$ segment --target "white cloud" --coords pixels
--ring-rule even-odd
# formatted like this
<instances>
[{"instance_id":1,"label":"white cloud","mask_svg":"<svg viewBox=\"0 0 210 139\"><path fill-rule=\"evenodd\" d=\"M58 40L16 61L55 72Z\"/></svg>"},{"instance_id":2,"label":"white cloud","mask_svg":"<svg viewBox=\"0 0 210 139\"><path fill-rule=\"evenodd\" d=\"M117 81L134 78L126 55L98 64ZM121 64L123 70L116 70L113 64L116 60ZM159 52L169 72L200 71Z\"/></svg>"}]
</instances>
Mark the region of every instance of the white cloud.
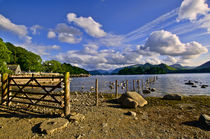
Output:
<instances>
[{"instance_id":1,"label":"white cloud","mask_svg":"<svg viewBox=\"0 0 210 139\"><path fill-rule=\"evenodd\" d=\"M177 56L181 56L186 58L190 58L198 56L204 53L208 52L208 49L201 45L200 43L196 42L190 42L185 44L180 41L178 36L167 31L162 30L160 31L156 31L151 34L145 44L145 48L149 48L150 51L156 52L162 55Z\"/></svg>"},{"instance_id":2,"label":"white cloud","mask_svg":"<svg viewBox=\"0 0 210 139\"><path fill-rule=\"evenodd\" d=\"M57 24L56 28L52 30L51 29L48 33L48 38L56 38L56 36L57 36L59 41L68 43L72 44L79 43L82 39L82 34L79 29L77 29L73 27L67 25L63 23L59 23L61 24ZM56 35L57 33L58 35Z\"/></svg>"},{"instance_id":3,"label":"white cloud","mask_svg":"<svg viewBox=\"0 0 210 139\"><path fill-rule=\"evenodd\" d=\"M42 26L38 25L32 25L34 26L30 27L30 31L31 30L33 35L36 35L38 33L39 34L38 30L44 28Z\"/></svg>"},{"instance_id":4,"label":"white cloud","mask_svg":"<svg viewBox=\"0 0 210 139\"><path fill-rule=\"evenodd\" d=\"M206 15L210 9L208 7L208 3L207 5L206 0L184 0L181 5L179 9L178 16L177 20L188 19L192 21L192 20L196 20L199 15Z\"/></svg>"},{"instance_id":5,"label":"white cloud","mask_svg":"<svg viewBox=\"0 0 210 139\"><path fill-rule=\"evenodd\" d=\"M56 37L56 33L53 31L49 31L47 36L50 40L51 39Z\"/></svg>"},{"instance_id":6,"label":"white cloud","mask_svg":"<svg viewBox=\"0 0 210 139\"><path fill-rule=\"evenodd\" d=\"M7 30L12 32L22 37L25 37L27 34L27 27L23 25L17 25L13 23L7 18L0 14L0 29Z\"/></svg>"},{"instance_id":7,"label":"white cloud","mask_svg":"<svg viewBox=\"0 0 210 139\"><path fill-rule=\"evenodd\" d=\"M85 32L94 37L98 38L106 36L106 33L101 29L102 25L97 22L91 17L77 17L76 14L72 13L68 13L70 14L67 14L67 18L69 22L73 22L77 25L85 30Z\"/></svg>"}]
</instances>

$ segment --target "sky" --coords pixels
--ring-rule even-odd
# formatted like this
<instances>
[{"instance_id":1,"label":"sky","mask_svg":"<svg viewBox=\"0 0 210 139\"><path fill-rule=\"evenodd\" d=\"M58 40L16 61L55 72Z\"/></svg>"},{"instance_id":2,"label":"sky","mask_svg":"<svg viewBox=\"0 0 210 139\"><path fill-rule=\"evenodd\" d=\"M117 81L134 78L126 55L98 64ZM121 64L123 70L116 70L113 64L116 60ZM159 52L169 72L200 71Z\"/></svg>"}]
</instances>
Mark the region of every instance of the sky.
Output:
<instances>
[{"instance_id":1,"label":"sky","mask_svg":"<svg viewBox=\"0 0 210 139\"><path fill-rule=\"evenodd\" d=\"M210 0L131 0L29 0L0 0L0 37L6 42L10 42L18 46L20 46L41 56L43 61L55 59L63 63L65 62L89 70L101 69L106 70L111 70L117 68L131 65L148 63L155 64L165 63L169 65L174 64L180 64L188 66L198 66L210 60Z\"/></svg>"}]
</instances>

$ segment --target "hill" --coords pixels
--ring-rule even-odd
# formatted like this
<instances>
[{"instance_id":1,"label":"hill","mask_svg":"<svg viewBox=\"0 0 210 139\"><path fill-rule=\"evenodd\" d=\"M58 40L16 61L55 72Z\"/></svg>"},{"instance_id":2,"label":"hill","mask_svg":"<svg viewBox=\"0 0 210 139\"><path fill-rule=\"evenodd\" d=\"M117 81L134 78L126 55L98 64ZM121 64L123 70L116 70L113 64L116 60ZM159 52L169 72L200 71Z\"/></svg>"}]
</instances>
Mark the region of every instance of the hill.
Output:
<instances>
[{"instance_id":1,"label":"hill","mask_svg":"<svg viewBox=\"0 0 210 139\"><path fill-rule=\"evenodd\" d=\"M137 67L137 65L126 67L122 69L117 73L121 75L137 74L164 74L169 72L172 71L176 70L176 69L165 64L154 65L147 63L143 65L138 65Z\"/></svg>"},{"instance_id":2,"label":"hill","mask_svg":"<svg viewBox=\"0 0 210 139\"><path fill-rule=\"evenodd\" d=\"M23 48L18 46L16 46L9 42L4 42L0 37L0 73L3 72L10 72L8 71L7 70L7 66L2 63L11 64L19 64L22 70L23 71L27 71L40 72L38 71L47 72L55 72L60 73L69 72L72 74L82 74L80 73L86 74L90 74L86 70L72 65L67 63L60 63L59 61L53 60L42 62L42 58L38 55Z\"/></svg>"},{"instance_id":3,"label":"hill","mask_svg":"<svg viewBox=\"0 0 210 139\"><path fill-rule=\"evenodd\" d=\"M195 69L199 69L210 68L210 61L209 61L205 63L195 68Z\"/></svg>"}]
</instances>

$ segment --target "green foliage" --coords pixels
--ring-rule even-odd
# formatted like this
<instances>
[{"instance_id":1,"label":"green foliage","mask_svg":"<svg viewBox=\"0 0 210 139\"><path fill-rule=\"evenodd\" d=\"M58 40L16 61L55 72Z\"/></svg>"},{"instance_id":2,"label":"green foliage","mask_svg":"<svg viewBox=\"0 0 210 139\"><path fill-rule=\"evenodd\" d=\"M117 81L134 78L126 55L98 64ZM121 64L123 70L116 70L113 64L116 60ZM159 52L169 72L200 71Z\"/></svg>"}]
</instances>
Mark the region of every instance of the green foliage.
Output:
<instances>
[{"instance_id":1,"label":"green foliage","mask_svg":"<svg viewBox=\"0 0 210 139\"><path fill-rule=\"evenodd\" d=\"M85 70L78 67L73 66L70 64L65 63L61 64L59 61L53 60L49 60L51 61L45 61L43 64L43 71L46 72L62 73L69 72L72 74L79 74L83 73L84 74L88 74L88 71Z\"/></svg>"},{"instance_id":2,"label":"green foliage","mask_svg":"<svg viewBox=\"0 0 210 139\"><path fill-rule=\"evenodd\" d=\"M8 42L6 44L7 47L12 53L10 57L11 61L10 60L10 64L19 64L22 70L25 71L40 71L41 69L42 64L41 66L41 64L42 60L40 56L33 53L21 47L17 47L12 44Z\"/></svg>"},{"instance_id":3,"label":"green foliage","mask_svg":"<svg viewBox=\"0 0 210 139\"><path fill-rule=\"evenodd\" d=\"M11 51L8 50L7 47L4 42L0 40L0 61L3 62L10 62L10 57Z\"/></svg>"},{"instance_id":4,"label":"green foliage","mask_svg":"<svg viewBox=\"0 0 210 139\"><path fill-rule=\"evenodd\" d=\"M45 61L43 64L43 71L47 72L60 73L61 73L62 69L61 67L61 63L55 60L51 60L49 61Z\"/></svg>"}]
</instances>

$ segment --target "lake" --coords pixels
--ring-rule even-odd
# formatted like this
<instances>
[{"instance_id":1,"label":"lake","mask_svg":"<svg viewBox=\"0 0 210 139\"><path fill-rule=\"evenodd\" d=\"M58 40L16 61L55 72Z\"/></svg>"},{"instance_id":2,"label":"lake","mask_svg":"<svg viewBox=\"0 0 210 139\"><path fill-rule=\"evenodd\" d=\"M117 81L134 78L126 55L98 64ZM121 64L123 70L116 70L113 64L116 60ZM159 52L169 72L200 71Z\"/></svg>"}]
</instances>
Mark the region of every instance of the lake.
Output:
<instances>
[{"instance_id":1,"label":"lake","mask_svg":"<svg viewBox=\"0 0 210 139\"><path fill-rule=\"evenodd\" d=\"M156 91L148 95L151 96L162 96L167 93L179 93L185 95L210 95L210 78L210 74L208 73L202 74L165 74L159 75L161 74L155 75L102 75L78 78L72 78L71 81L71 91L73 92L75 91L86 92L91 90L91 86L95 88L95 80L97 77L99 84L99 92L108 93L114 93L115 90L110 88L110 82L115 82L115 80L118 80L118 83L128 80L129 84L128 86L131 91L133 87L133 80L144 80L144 82L149 78L156 76L159 78L154 83L149 86L156 89ZM197 87L195 88L190 85L185 85L185 84L188 80L197 81L196 85ZM119 93L124 93L126 89L122 89L120 85L119 89ZM201 84L202 86L204 84L209 86L209 87L205 88L201 88Z\"/></svg>"}]
</instances>

